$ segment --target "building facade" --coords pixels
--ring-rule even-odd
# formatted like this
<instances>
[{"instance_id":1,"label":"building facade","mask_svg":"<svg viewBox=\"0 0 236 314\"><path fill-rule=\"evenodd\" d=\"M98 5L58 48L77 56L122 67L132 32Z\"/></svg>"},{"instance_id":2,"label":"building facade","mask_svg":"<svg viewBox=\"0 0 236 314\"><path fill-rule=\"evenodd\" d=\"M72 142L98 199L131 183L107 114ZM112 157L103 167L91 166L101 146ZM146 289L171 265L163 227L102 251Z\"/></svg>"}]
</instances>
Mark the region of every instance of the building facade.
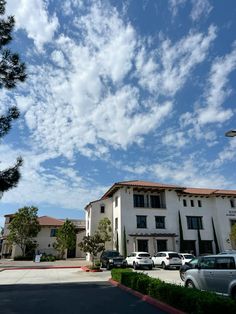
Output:
<instances>
[{"instance_id":1,"label":"building facade","mask_svg":"<svg viewBox=\"0 0 236 314\"><path fill-rule=\"evenodd\" d=\"M128 254L133 251L148 251L152 256L155 252L167 250L180 252L180 247L184 248L184 252L190 252L196 255L203 254L232 249L230 238L231 227L236 221L236 190L224 190L193 188L188 188L179 186L164 184L141 181L128 181L116 183L98 200L91 202L85 207L86 213L86 235L92 235L96 230L99 222L102 218L107 217L112 221L112 241L108 243L107 248L114 249L118 248L120 252L124 254L125 246Z\"/></svg>"},{"instance_id":2,"label":"building facade","mask_svg":"<svg viewBox=\"0 0 236 314\"><path fill-rule=\"evenodd\" d=\"M59 227L62 226L65 220L53 218L48 216L43 216L38 218L38 221L40 225L41 229L38 234L36 238L34 239L37 243L36 253L41 254L41 253L50 254L57 256L58 252L54 249L53 245L56 241L56 232ZM3 238L1 254L2 258L13 258L22 255L21 248L17 245L9 245L7 241L7 236L9 233L9 225L14 217L14 214L5 215L5 220ZM68 220L72 221L76 229L76 245L75 249L65 252L66 258L81 257L85 257L85 254L80 250L78 245L81 241L85 233L85 220L70 219Z\"/></svg>"}]
</instances>

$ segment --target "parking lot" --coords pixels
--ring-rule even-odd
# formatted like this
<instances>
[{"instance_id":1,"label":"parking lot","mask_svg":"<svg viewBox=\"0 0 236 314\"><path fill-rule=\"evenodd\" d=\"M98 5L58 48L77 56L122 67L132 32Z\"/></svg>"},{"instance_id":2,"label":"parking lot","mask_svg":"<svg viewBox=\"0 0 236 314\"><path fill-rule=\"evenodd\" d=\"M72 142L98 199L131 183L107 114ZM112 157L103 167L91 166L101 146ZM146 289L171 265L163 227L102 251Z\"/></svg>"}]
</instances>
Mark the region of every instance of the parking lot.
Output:
<instances>
[{"instance_id":1,"label":"parking lot","mask_svg":"<svg viewBox=\"0 0 236 314\"><path fill-rule=\"evenodd\" d=\"M86 282L107 281L111 276L111 272L106 270L102 272L92 273L94 272L85 272L78 268L79 269L34 269L12 270L7 270L0 272L0 285L23 284L65 283ZM167 282L177 284L183 284L179 276L179 270L164 270L159 268L155 268L152 270L138 270L138 272L145 272L150 276L154 278L159 278Z\"/></svg>"}]
</instances>

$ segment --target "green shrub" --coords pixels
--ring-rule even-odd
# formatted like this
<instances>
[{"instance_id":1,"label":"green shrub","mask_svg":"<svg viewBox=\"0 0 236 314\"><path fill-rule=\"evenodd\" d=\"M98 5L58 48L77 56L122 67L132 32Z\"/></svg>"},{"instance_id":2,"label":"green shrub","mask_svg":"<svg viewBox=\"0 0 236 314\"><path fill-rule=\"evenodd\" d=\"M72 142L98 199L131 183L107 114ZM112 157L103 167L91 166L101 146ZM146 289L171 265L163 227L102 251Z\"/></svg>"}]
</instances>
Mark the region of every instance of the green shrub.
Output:
<instances>
[{"instance_id":1,"label":"green shrub","mask_svg":"<svg viewBox=\"0 0 236 314\"><path fill-rule=\"evenodd\" d=\"M121 274L124 273L129 272L127 273L132 273L132 269L128 268L121 269L117 268L113 268L111 271L111 275L114 280L121 283Z\"/></svg>"},{"instance_id":2,"label":"green shrub","mask_svg":"<svg viewBox=\"0 0 236 314\"><path fill-rule=\"evenodd\" d=\"M101 263L100 260L95 260L94 265L96 266L94 267L100 268L101 267Z\"/></svg>"},{"instance_id":3,"label":"green shrub","mask_svg":"<svg viewBox=\"0 0 236 314\"><path fill-rule=\"evenodd\" d=\"M47 255L48 254L43 254L40 259L40 262L49 262L47 261L52 262L56 260L56 257L51 254Z\"/></svg>"},{"instance_id":4,"label":"green shrub","mask_svg":"<svg viewBox=\"0 0 236 314\"><path fill-rule=\"evenodd\" d=\"M191 314L201 314L208 313L206 314L227 313L236 313L236 303L229 298L219 296L214 293L202 291L194 289L190 289L180 286L172 284L166 283L158 279L151 278L147 275L143 273L138 273L130 271L114 269L111 273L113 279L118 281L124 285L129 287L140 292L151 296L176 308Z\"/></svg>"}]
</instances>

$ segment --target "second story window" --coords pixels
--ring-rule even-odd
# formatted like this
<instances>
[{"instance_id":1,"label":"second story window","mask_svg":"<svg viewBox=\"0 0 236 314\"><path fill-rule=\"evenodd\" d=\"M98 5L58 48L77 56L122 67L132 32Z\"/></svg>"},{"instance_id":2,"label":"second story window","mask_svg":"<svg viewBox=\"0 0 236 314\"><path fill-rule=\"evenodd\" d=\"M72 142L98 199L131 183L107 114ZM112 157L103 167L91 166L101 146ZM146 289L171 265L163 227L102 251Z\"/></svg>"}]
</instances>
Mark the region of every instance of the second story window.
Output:
<instances>
[{"instance_id":1,"label":"second story window","mask_svg":"<svg viewBox=\"0 0 236 314\"><path fill-rule=\"evenodd\" d=\"M139 215L141 216L136 216L137 218L137 228L147 228L147 216Z\"/></svg>"},{"instance_id":2,"label":"second story window","mask_svg":"<svg viewBox=\"0 0 236 314\"><path fill-rule=\"evenodd\" d=\"M56 237L57 229L54 228L50 230L50 237Z\"/></svg>"},{"instance_id":3,"label":"second story window","mask_svg":"<svg viewBox=\"0 0 236 314\"><path fill-rule=\"evenodd\" d=\"M236 204L235 199L230 199L230 202L231 208L235 208L236 207L235 204Z\"/></svg>"},{"instance_id":4,"label":"second story window","mask_svg":"<svg viewBox=\"0 0 236 314\"><path fill-rule=\"evenodd\" d=\"M201 200L198 200L198 207L202 207L202 203Z\"/></svg>"},{"instance_id":5,"label":"second story window","mask_svg":"<svg viewBox=\"0 0 236 314\"><path fill-rule=\"evenodd\" d=\"M118 196L116 196L115 199L115 207L119 206L118 205Z\"/></svg>"},{"instance_id":6,"label":"second story window","mask_svg":"<svg viewBox=\"0 0 236 314\"><path fill-rule=\"evenodd\" d=\"M144 195L138 194L134 194L133 197L134 203L134 207L144 207Z\"/></svg>"},{"instance_id":7,"label":"second story window","mask_svg":"<svg viewBox=\"0 0 236 314\"><path fill-rule=\"evenodd\" d=\"M165 229L165 217L163 216L156 216L155 219L156 229Z\"/></svg>"},{"instance_id":8,"label":"second story window","mask_svg":"<svg viewBox=\"0 0 236 314\"><path fill-rule=\"evenodd\" d=\"M194 200L190 200L191 207L194 207Z\"/></svg>"},{"instance_id":9,"label":"second story window","mask_svg":"<svg viewBox=\"0 0 236 314\"><path fill-rule=\"evenodd\" d=\"M187 223L188 229L196 230L199 229L203 229L202 221L202 217L198 216L187 216Z\"/></svg>"},{"instance_id":10,"label":"second story window","mask_svg":"<svg viewBox=\"0 0 236 314\"><path fill-rule=\"evenodd\" d=\"M119 229L118 228L118 218L115 218L115 230Z\"/></svg>"},{"instance_id":11,"label":"second story window","mask_svg":"<svg viewBox=\"0 0 236 314\"><path fill-rule=\"evenodd\" d=\"M100 208L100 213L105 213L105 205L101 205Z\"/></svg>"},{"instance_id":12,"label":"second story window","mask_svg":"<svg viewBox=\"0 0 236 314\"><path fill-rule=\"evenodd\" d=\"M151 207L152 208L161 208L160 196L158 195L150 195Z\"/></svg>"},{"instance_id":13,"label":"second story window","mask_svg":"<svg viewBox=\"0 0 236 314\"><path fill-rule=\"evenodd\" d=\"M185 199L183 199L183 206L186 207L187 207L187 200Z\"/></svg>"}]
</instances>

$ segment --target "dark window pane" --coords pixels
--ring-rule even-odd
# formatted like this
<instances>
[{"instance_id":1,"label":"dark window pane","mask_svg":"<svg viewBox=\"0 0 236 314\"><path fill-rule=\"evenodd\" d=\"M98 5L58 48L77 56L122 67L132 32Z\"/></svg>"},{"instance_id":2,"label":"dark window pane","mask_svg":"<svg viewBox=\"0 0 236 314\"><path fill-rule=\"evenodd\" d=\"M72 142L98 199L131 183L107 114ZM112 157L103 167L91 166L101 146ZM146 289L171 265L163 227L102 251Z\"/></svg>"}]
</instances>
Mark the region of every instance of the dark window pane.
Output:
<instances>
[{"instance_id":1,"label":"dark window pane","mask_svg":"<svg viewBox=\"0 0 236 314\"><path fill-rule=\"evenodd\" d=\"M156 227L158 229L165 229L165 217L161 216L157 216L155 217Z\"/></svg>"},{"instance_id":2,"label":"dark window pane","mask_svg":"<svg viewBox=\"0 0 236 314\"><path fill-rule=\"evenodd\" d=\"M146 216L137 216L137 228L147 228L146 220Z\"/></svg>"},{"instance_id":3,"label":"dark window pane","mask_svg":"<svg viewBox=\"0 0 236 314\"><path fill-rule=\"evenodd\" d=\"M56 237L56 233L57 229L51 229L50 232L50 237Z\"/></svg>"},{"instance_id":4,"label":"dark window pane","mask_svg":"<svg viewBox=\"0 0 236 314\"><path fill-rule=\"evenodd\" d=\"M183 206L186 207L187 205L187 200L185 199L183 199Z\"/></svg>"},{"instance_id":5,"label":"dark window pane","mask_svg":"<svg viewBox=\"0 0 236 314\"><path fill-rule=\"evenodd\" d=\"M192 216L193 217L188 216L187 219L187 221L188 229L192 229L196 230L199 229L203 229L202 224L202 217L198 217Z\"/></svg>"},{"instance_id":6,"label":"dark window pane","mask_svg":"<svg viewBox=\"0 0 236 314\"><path fill-rule=\"evenodd\" d=\"M198 207L202 207L202 205L201 200L198 200Z\"/></svg>"},{"instance_id":7,"label":"dark window pane","mask_svg":"<svg viewBox=\"0 0 236 314\"><path fill-rule=\"evenodd\" d=\"M216 268L219 269L235 269L235 265L234 258L232 257L218 257L220 258L216 258Z\"/></svg>"},{"instance_id":8,"label":"dark window pane","mask_svg":"<svg viewBox=\"0 0 236 314\"><path fill-rule=\"evenodd\" d=\"M194 200L190 200L191 207L194 207Z\"/></svg>"},{"instance_id":9,"label":"dark window pane","mask_svg":"<svg viewBox=\"0 0 236 314\"><path fill-rule=\"evenodd\" d=\"M134 194L133 198L134 200L134 207L144 207L144 195Z\"/></svg>"},{"instance_id":10,"label":"dark window pane","mask_svg":"<svg viewBox=\"0 0 236 314\"><path fill-rule=\"evenodd\" d=\"M151 204L151 208L161 208L160 197L159 195L152 195L150 196Z\"/></svg>"},{"instance_id":11,"label":"dark window pane","mask_svg":"<svg viewBox=\"0 0 236 314\"><path fill-rule=\"evenodd\" d=\"M105 206L103 205L101 205L100 210L101 213L105 213Z\"/></svg>"}]
</instances>

